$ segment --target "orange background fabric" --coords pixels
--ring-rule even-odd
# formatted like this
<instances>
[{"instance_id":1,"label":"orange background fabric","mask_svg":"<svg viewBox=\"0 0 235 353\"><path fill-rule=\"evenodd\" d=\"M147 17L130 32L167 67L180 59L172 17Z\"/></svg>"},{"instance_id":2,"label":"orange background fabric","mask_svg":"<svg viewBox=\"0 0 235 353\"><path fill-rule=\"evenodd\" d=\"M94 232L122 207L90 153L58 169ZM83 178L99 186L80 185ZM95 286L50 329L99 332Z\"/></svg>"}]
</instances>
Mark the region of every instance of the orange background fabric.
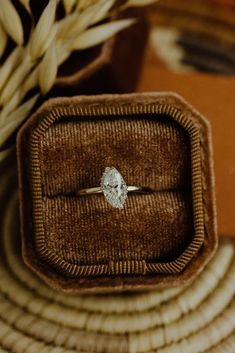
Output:
<instances>
[{"instance_id":1,"label":"orange background fabric","mask_svg":"<svg viewBox=\"0 0 235 353\"><path fill-rule=\"evenodd\" d=\"M231 76L211 75L202 73L178 74L170 72L163 65L150 48L146 52L146 53L139 83L137 89L140 92L155 91L174 91L181 95L202 113L211 122L214 147L214 158L216 182L217 209L219 234L224 235L233 235L235 238L235 189L234 185L235 181L235 87L235 78Z\"/></svg>"}]
</instances>

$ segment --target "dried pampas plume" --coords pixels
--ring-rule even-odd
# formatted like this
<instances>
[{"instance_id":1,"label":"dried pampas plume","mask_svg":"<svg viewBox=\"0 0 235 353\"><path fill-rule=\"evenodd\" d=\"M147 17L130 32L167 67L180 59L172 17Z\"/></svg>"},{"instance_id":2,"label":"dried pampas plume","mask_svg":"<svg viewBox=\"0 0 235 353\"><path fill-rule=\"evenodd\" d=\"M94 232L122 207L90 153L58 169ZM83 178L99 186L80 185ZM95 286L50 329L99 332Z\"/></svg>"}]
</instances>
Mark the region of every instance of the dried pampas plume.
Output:
<instances>
[{"instance_id":1,"label":"dried pampas plume","mask_svg":"<svg viewBox=\"0 0 235 353\"><path fill-rule=\"evenodd\" d=\"M46 94L54 84L59 67L70 55L72 51L86 49L101 43L116 33L131 25L136 20L128 19L108 21L114 13L130 6L142 6L153 2L153 0L127 0L118 7L115 0L61 0L65 11L64 18L56 20L56 12L59 0L49 0L38 21L31 31L28 41L24 44L24 32L21 18L11 0L3 0L0 7L0 57L4 55L9 37L14 41L15 46L0 67L0 161L5 155L4 146L9 138L27 117L40 94ZM30 0L18 0L31 16ZM25 101L26 94L38 86L38 93Z\"/></svg>"}]
</instances>

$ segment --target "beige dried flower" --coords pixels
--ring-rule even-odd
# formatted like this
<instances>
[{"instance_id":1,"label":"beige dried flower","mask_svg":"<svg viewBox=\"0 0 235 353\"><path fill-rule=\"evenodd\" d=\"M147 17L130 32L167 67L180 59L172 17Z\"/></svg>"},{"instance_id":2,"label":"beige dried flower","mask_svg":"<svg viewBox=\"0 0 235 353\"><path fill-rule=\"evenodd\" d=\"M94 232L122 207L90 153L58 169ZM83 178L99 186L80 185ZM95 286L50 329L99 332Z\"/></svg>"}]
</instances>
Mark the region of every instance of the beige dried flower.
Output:
<instances>
[{"instance_id":1,"label":"beige dried flower","mask_svg":"<svg viewBox=\"0 0 235 353\"><path fill-rule=\"evenodd\" d=\"M135 20L127 19L125 20L113 21L113 22L100 25L89 29L81 33L74 41L72 45L72 49L75 50L82 50L101 43L121 29L128 27L135 22Z\"/></svg>"},{"instance_id":2,"label":"beige dried flower","mask_svg":"<svg viewBox=\"0 0 235 353\"><path fill-rule=\"evenodd\" d=\"M42 61L39 66L39 85L43 94L44 94L50 90L54 83L56 78L57 72L58 61L57 60L57 55L55 43L54 41L48 49Z\"/></svg>"},{"instance_id":3,"label":"beige dried flower","mask_svg":"<svg viewBox=\"0 0 235 353\"><path fill-rule=\"evenodd\" d=\"M0 58L4 52L5 48L6 48L7 40L8 36L7 38L7 34L2 25L0 21Z\"/></svg>"},{"instance_id":4,"label":"beige dried flower","mask_svg":"<svg viewBox=\"0 0 235 353\"><path fill-rule=\"evenodd\" d=\"M0 16L1 22L5 30L9 35L18 45L22 45L23 43L23 36L24 38L23 32L23 28L19 15L10 0L3 0L5 1L1 1L0 12Z\"/></svg>"},{"instance_id":5,"label":"beige dried flower","mask_svg":"<svg viewBox=\"0 0 235 353\"><path fill-rule=\"evenodd\" d=\"M66 13L67 14L71 13L71 12L76 5L77 4L77 0L63 0L63 2Z\"/></svg>"},{"instance_id":6,"label":"beige dried flower","mask_svg":"<svg viewBox=\"0 0 235 353\"><path fill-rule=\"evenodd\" d=\"M45 52L51 43L56 33L54 24L55 22L55 16L57 0L50 0L48 4L45 8L31 36L29 44L29 49L31 57L34 60L41 57Z\"/></svg>"},{"instance_id":7,"label":"beige dried flower","mask_svg":"<svg viewBox=\"0 0 235 353\"><path fill-rule=\"evenodd\" d=\"M4 53L9 36L17 44L5 61L0 67L0 161L6 153L2 149L6 141L11 135L27 117L38 97L38 94L24 102L27 93L38 86L42 94L47 93L53 85L56 79L58 68L70 55L73 50L82 50L99 44L118 32L133 24L135 20L129 19L112 21L108 21L113 14L113 10L118 11L126 7L133 6L142 6L154 2L153 0L126 0L122 6L116 6L116 0L61 0L65 10L65 17L56 21L56 11L59 0L50 0L41 15L35 27L32 29L28 42L24 44L24 37L23 26L19 15L11 0L5 0L1 2L0 11L0 56ZM32 17L29 0L18 0ZM105 21L105 23L100 24L101 21Z\"/></svg>"},{"instance_id":8,"label":"beige dried flower","mask_svg":"<svg viewBox=\"0 0 235 353\"><path fill-rule=\"evenodd\" d=\"M21 3L29 13L31 13L30 4L30 0L19 0Z\"/></svg>"}]
</instances>

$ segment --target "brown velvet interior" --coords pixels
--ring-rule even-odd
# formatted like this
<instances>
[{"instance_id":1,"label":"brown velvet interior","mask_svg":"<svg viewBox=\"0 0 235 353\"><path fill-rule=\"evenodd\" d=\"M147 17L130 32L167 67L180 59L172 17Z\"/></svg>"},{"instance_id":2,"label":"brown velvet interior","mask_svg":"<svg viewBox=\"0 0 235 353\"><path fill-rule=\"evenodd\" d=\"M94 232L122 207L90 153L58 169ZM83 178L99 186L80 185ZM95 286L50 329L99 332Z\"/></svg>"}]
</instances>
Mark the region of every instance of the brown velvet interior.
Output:
<instances>
[{"instance_id":1,"label":"brown velvet interior","mask_svg":"<svg viewBox=\"0 0 235 353\"><path fill-rule=\"evenodd\" d=\"M177 258L186 248L194 236L191 188L191 172L190 139L187 131L170 117L145 115L136 117L122 116L124 117L94 118L69 117L52 124L40 140L39 155L42 179L43 201L43 219L47 248L66 261L78 265L101 264L111 261L134 260L142 260L154 262L169 262ZM128 185L138 185L150 187L157 191L150 194L129 194L123 210L113 208L108 204L103 195L75 196L76 191L81 188L99 186L102 174L106 166L115 166L120 172Z\"/></svg>"}]
</instances>

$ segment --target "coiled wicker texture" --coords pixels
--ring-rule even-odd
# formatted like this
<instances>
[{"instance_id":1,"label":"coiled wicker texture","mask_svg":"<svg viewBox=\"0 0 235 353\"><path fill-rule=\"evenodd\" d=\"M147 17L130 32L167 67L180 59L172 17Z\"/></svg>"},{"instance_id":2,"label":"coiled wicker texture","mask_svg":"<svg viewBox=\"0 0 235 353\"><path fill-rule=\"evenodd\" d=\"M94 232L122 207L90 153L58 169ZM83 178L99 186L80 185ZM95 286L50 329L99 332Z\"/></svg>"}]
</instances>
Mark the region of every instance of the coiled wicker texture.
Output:
<instances>
[{"instance_id":1,"label":"coiled wicker texture","mask_svg":"<svg viewBox=\"0 0 235 353\"><path fill-rule=\"evenodd\" d=\"M135 293L96 295L71 295L54 292L45 285L23 264L20 253L20 243L18 217L18 203L14 169L8 165L0 175L0 202L1 214L0 227L1 231L0 262L0 352L29 353L76 353L102 353L135 353L139 352L186 353L212 352L235 353L235 247L232 242L226 241L222 242L216 255L207 267L191 285L186 287Z\"/></svg>"}]
</instances>

